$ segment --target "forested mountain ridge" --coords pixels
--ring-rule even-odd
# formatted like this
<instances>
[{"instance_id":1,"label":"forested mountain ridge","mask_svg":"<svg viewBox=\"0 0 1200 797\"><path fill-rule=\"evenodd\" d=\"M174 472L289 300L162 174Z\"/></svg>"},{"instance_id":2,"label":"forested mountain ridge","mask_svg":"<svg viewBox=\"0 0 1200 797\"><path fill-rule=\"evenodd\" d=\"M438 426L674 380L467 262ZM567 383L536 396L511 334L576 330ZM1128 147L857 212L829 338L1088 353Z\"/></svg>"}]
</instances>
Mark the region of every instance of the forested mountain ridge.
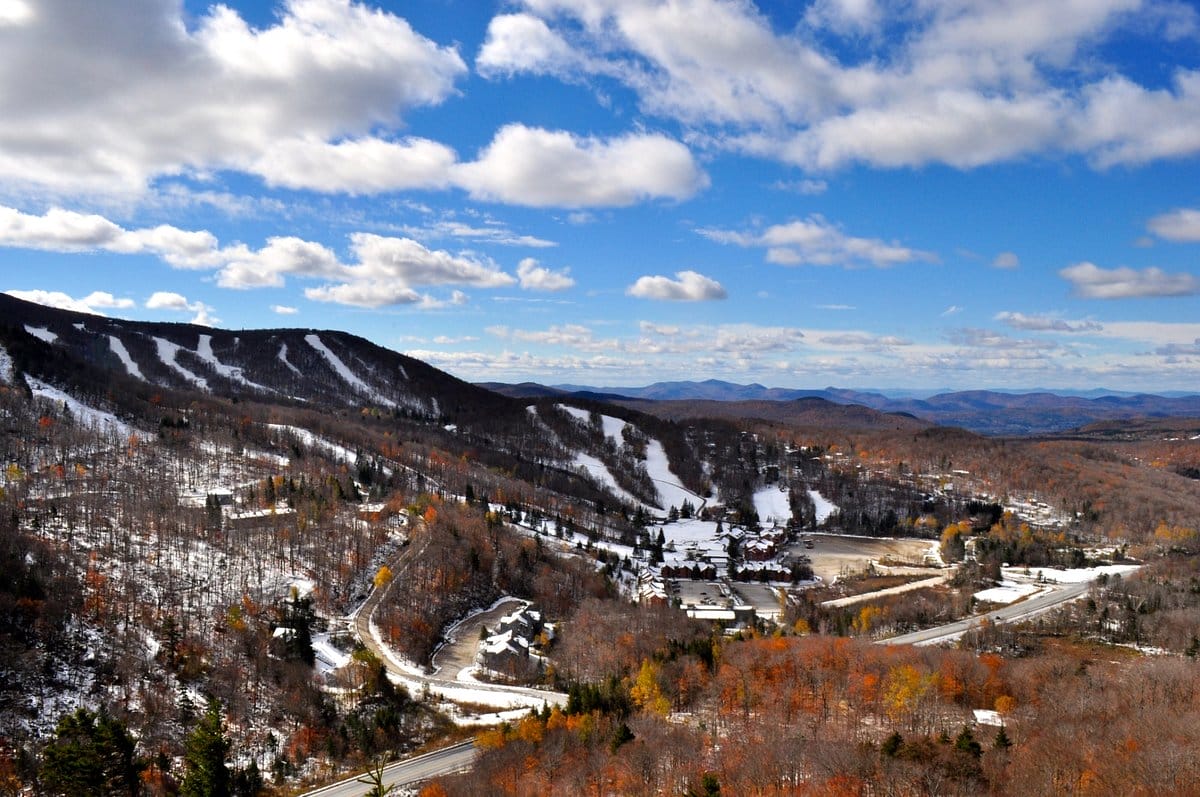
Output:
<instances>
[{"instance_id":1,"label":"forested mountain ridge","mask_svg":"<svg viewBox=\"0 0 1200 797\"><path fill-rule=\"evenodd\" d=\"M1029 435L1057 433L1095 422L1160 417L1200 417L1200 395L1159 395L1143 393L1064 392L1040 391L1021 392L978 390L944 392L922 398L840 388L806 389L768 388L758 384L743 385L717 380L661 382L642 387L593 387L574 385L541 386L526 382L520 385L487 384L488 388L512 396L557 395L594 395L609 401L646 400L660 402L705 402L743 405L741 409L725 408L716 412L722 417L777 417L788 412L782 409L763 410L767 402L787 404L803 400L821 399L839 405L858 405L885 413L905 413L938 425L958 426L989 435Z\"/></svg>"},{"instance_id":2,"label":"forested mountain ridge","mask_svg":"<svg viewBox=\"0 0 1200 797\"><path fill-rule=\"evenodd\" d=\"M475 774L430 785L426 794L687 793L869 793L898 782L897 793L1059 793L1061 750L1079 750L1072 782L1104 777L1099 793L1121 793L1120 768L1100 769L1090 752L1112 749L1107 735L1048 747L1038 740L1070 723L1045 707L1086 700L1093 681L1110 700L1080 716L1080 727L1116 727L1159 794L1196 772L1155 767L1151 720L1174 722L1180 745L1194 744L1200 699L1175 699L1192 679L1196 651L1200 427L1180 422L1090 430L1087 437L1012 441L817 398L747 405L725 417L703 402L613 402L589 395L500 396L343 333L306 330L230 332L194 326L138 324L6 302L0 324L0 769L0 792L67 794L98 751L108 793L194 794L197 771L224 772L220 794L283 794L468 731L451 724L492 721ZM1144 575L1114 580L1024 628L982 626L955 651L874 648L870 640L971 615L986 594L1038 587L1043 569L1104 563L1127 575L1145 561ZM524 678L521 708L495 715L481 706L501 685L458 680L457 645L513 651L507 608L532 600L550 624L523 641L529 654L492 667L486 677ZM744 611L749 600L761 615L733 637L704 617ZM1147 701L1107 684L1142 682L1165 685ZM1106 662L1134 644L1159 653L1130 665ZM995 743L979 712L1005 724Z\"/></svg>"},{"instance_id":3,"label":"forested mountain ridge","mask_svg":"<svg viewBox=\"0 0 1200 797\"><path fill-rule=\"evenodd\" d=\"M521 405L454 377L427 364L343 332L311 329L225 330L189 324L129 321L56 309L0 294L0 328L7 326L17 368L57 382L66 379L82 380L63 359L64 355L91 368L88 374L119 382L133 380L150 388L200 392L222 397L277 403L353 408L365 406L412 417L456 423L474 418L519 413ZM20 331L50 346L50 350L19 341Z\"/></svg>"}]
</instances>

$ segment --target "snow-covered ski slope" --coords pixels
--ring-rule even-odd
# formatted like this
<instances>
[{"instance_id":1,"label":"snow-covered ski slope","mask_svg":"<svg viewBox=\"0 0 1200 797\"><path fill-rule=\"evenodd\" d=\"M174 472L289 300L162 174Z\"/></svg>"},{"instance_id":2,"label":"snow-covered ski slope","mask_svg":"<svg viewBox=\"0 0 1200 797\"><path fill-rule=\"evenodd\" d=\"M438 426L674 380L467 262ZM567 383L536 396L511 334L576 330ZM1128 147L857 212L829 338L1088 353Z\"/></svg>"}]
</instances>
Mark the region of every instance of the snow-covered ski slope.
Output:
<instances>
[{"instance_id":1,"label":"snow-covered ski slope","mask_svg":"<svg viewBox=\"0 0 1200 797\"><path fill-rule=\"evenodd\" d=\"M646 455L644 462L648 474L653 482L659 498L658 507L646 507L652 510L666 509L672 506L679 507L686 501L698 507L705 503L705 499L687 488L670 469L669 459L661 442L653 438L647 438ZM627 421L603 414L599 416L602 432L620 448L625 445L624 430L629 425ZM585 467L607 486L616 485L616 480L603 462L594 457L576 452L576 462L582 464L583 457L590 461ZM591 425L591 413L582 409L559 403L557 407L582 423ZM641 503L619 487L614 491L618 496L637 504Z\"/></svg>"}]
</instances>

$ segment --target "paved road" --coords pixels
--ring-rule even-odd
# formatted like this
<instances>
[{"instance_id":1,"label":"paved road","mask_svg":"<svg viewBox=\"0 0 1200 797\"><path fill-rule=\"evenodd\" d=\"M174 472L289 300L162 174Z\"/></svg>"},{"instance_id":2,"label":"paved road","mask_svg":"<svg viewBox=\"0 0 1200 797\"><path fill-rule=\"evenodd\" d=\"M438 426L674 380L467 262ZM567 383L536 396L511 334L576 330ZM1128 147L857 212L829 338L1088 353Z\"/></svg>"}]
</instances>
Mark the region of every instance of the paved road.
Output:
<instances>
[{"instance_id":1,"label":"paved road","mask_svg":"<svg viewBox=\"0 0 1200 797\"><path fill-rule=\"evenodd\" d=\"M422 534L420 539L407 546L388 564L393 574L391 580L381 588L375 588L351 617L351 628L367 649L376 655L392 675L409 685L410 690L415 692L426 686L433 693L449 699L508 708L530 707L540 708L544 705L565 705L567 696L562 693L525 687L483 683L471 683L454 680L452 672L450 678L431 677L397 665L390 653L371 630L372 618L377 608L397 582L402 582L411 563L428 542Z\"/></svg>"},{"instance_id":2,"label":"paved road","mask_svg":"<svg viewBox=\"0 0 1200 797\"><path fill-rule=\"evenodd\" d=\"M993 610L984 615L979 615L939 626L878 641L879 644L890 645L930 645L952 640L978 625L985 616L997 623L1009 623L1028 619L1086 595L1092 582L1050 586L1048 591L1019 602Z\"/></svg>"},{"instance_id":3,"label":"paved road","mask_svg":"<svg viewBox=\"0 0 1200 797\"><path fill-rule=\"evenodd\" d=\"M391 764L383 768L383 786L406 786L469 769L474 761L477 752L473 741L468 741ZM337 783L308 792L303 797L363 797L371 787L358 779L359 775Z\"/></svg>"}]
</instances>

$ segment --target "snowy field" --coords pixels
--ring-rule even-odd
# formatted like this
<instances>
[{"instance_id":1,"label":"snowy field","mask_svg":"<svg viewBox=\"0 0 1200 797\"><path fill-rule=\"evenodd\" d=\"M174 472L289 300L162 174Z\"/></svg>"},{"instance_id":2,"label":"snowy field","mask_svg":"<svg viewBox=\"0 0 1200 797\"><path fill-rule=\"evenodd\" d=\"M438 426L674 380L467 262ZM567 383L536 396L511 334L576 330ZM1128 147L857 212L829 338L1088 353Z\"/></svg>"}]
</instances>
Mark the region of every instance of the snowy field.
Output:
<instances>
[{"instance_id":1,"label":"snowy field","mask_svg":"<svg viewBox=\"0 0 1200 797\"><path fill-rule=\"evenodd\" d=\"M241 385L263 392L273 392L268 388L253 382L245 378L240 367L230 366L220 361L212 350L212 336L208 334L200 334L195 354L215 371L226 378Z\"/></svg>"},{"instance_id":2,"label":"snowy field","mask_svg":"<svg viewBox=\"0 0 1200 797\"><path fill-rule=\"evenodd\" d=\"M754 507L762 524L768 526L776 524L784 525L791 520L792 514L789 501L789 494L787 490L776 487L765 487L758 490L753 497Z\"/></svg>"},{"instance_id":3,"label":"snowy field","mask_svg":"<svg viewBox=\"0 0 1200 797\"><path fill-rule=\"evenodd\" d=\"M1072 584L1091 581L1102 575L1127 575L1139 569L1140 565L1127 564L1123 565L1107 565L1088 568L1069 569L1016 567L1002 569L1002 575L1005 580L1015 580L1028 581L1032 579L1047 583Z\"/></svg>"},{"instance_id":4,"label":"snowy field","mask_svg":"<svg viewBox=\"0 0 1200 797\"><path fill-rule=\"evenodd\" d=\"M24 329L29 334L47 343L53 343L58 340L58 335L45 328L35 327L25 325Z\"/></svg>"},{"instance_id":5,"label":"snowy field","mask_svg":"<svg viewBox=\"0 0 1200 797\"><path fill-rule=\"evenodd\" d=\"M66 406L72 415L81 425L126 436L133 433L133 428L110 413L96 409L84 404L61 390L31 377L27 377L27 381L35 396Z\"/></svg>"},{"instance_id":6,"label":"snowy field","mask_svg":"<svg viewBox=\"0 0 1200 797\"><path fill-rule=\"evenodd\" d=\"M809 489L808 493L815 506L816 524L821 525L833 515L839 513L841 509L823 496L819 491Z\"/></svg>"},{"instance_id":7,"label":"snowy field","mask_svg":"<svg viewBox=\"0 0 1200 797\"><path fill-rule=\"evenodd\" d=\"M664 508L672 506L681 507L685 501L690 502L698 509L704 505L705 499L686 488L670 470L667 454L660 441L650 438L647 445L646 469L650 477L654 482Z\"/></svg>"},{"instance_id":8,"label":"snowy field","mask_svg":"<svg viewBox=\"0 0 1200 797\"><path fill-rule=\"evenodd\" d=\"M110 348L113 352L120 360L129 375L143 381L147 381L137 365L133 360L128 351L121 340L115 336L109 335Z\"/></svg>"},{"instance_id":9,"label":"snowy field","mask_svg":"<svg viewBox=\"0 0 1200 797\"><path fill-rule=\"evenodd\" d=\"M1002 581L998 586L977 592L972 596L977 600L997 604L1009 604L1034 594L1041 590L1035 585L1010 581Z\"/></svg>"},{"instance_id":10,"label":"snowy field","mask_svg":"<svg viewBox=\"0 0 1200 797\"><path fill-rule=\"evenodd\" d=\"M607 489L622 500L636 505L641 504L638 500L619 485L607 466L598 458L582 452L574 452L572 464L576 469L582 468L590 475L592 479Z\"/></svg>"}]
</instances>

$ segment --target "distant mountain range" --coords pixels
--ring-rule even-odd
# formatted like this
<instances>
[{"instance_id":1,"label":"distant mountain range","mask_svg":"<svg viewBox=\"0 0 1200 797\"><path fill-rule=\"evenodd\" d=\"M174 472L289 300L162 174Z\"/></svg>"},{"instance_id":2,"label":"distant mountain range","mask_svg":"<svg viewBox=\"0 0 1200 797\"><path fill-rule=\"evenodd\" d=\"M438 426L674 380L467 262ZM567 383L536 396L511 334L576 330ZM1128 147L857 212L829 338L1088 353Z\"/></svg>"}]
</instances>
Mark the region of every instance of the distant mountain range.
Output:
<instances>
[{"instance_id":1,"label":"distant mountain range","mask_svg":"<svg viewBox=\"0 0 1200 797\"><path fill-rule=\"evenodd\" d=\"M561 397L616 403L662 417L714 417L755 419L798 425L856 428L917 428L929 423L996 435L1059 433L1096 422L1200 416L1200 395L1167 396L1123 393L1068 395L1056 392L959 391L926 396L844 389L793 390L711 380L700 382L662 382L639 388L602 388L574 385L467 383L424 363L344 332L304 329L230 331L192 325L127 321L54 309L0 294L0 345L18 370L65 387L73 386L117 404L132 393L174 390L262 402L346 409L368 407L433 423L493 425L502 418L527 424L523 406L532 398ZM675 406L651 408L649 402Z\"/></svg>"},{"instance_id":2,"label":"distant mountain range","mask_svg":"<svg viewBox=\"0 0 1200 797\"><path fill-rule=\"evenodd\" d=\"M938 425L957 426L990 435L1017 435L1058 433L1099 421L1165 417L1200 417L1200 394L1153 395L1100 390L1026 393L988 390L946 392L924 397L887 395L883 392L828 388L812 390L768 388L759 384L744 385L716 380L698 381L661 382L638 388L623 388L559 385L549 387L528 383L519 385L485 384L489 389L514 396L573 395L612 401L621 398L655 401L750 402L793 402L799 399L822 399L835 404L864 406L885 413L904 413ZM718 414L729 415L727 408Z\"/></svg>"}]
</instances>

